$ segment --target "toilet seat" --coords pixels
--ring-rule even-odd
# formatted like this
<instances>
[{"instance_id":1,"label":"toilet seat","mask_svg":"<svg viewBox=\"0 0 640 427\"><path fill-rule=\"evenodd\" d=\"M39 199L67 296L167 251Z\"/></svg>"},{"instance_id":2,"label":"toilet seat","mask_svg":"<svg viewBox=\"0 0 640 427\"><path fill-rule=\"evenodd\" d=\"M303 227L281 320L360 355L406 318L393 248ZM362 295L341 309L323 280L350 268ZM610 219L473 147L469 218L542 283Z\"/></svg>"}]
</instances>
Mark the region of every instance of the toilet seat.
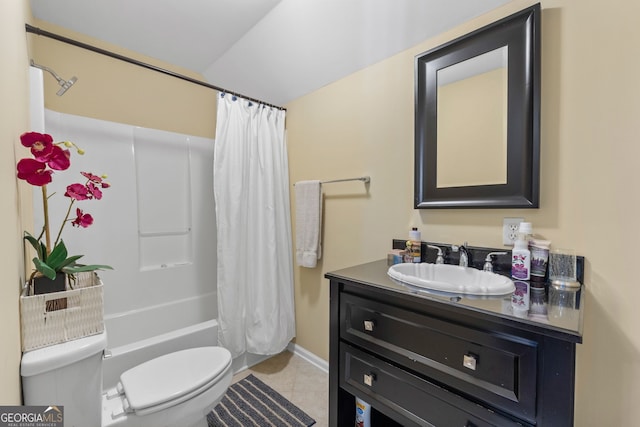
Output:
<instances>
[{"instance_id":1,"label":"toilet seat","mask_svg":"<svg viewBox=\"0 0 640 427\"><path fill-rule=\"evenodd\" d=\"M190 399L208 389L221 378L231 366L231 356L228 350L220 347L202 347L188 349L164 355L141 364L121 374L118 390L123 396L123 405L125 412L133 412L139 415L147 415L178 404Z\"/></svg>"}]
</instances>

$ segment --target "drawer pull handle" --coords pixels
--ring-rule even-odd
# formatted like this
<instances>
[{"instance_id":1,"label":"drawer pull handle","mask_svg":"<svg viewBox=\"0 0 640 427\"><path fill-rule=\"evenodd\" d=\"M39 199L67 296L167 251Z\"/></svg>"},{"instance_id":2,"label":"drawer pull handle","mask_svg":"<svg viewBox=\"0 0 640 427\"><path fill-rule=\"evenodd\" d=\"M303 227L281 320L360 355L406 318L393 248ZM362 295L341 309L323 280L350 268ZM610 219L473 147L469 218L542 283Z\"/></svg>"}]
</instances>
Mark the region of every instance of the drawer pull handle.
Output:
<instances>
[{"instance_id":1,"label":"drawer pull handle","mask_svg":"<svg viewBox=\"0 0 640 427\"><path fill-rule=\"evenodd\" d=\"M373 331L375 325L375 321L371 320L365 320L364 323L364 330L367 331Z\"/></svg>"},{"instance_id":2,"label":"drawer pull handle","mask_svg":"<svg viewBox=\"0 0 640 427\"><path fill-rule=\"evenodd\" d=\"M363 380L364 384L371 387L376 378L375 375L376 374L364 374L364 376Z\"/></svg>"},{"instance_id":3,"label":"drawer pull handle","mask_svg":"<svg viewBox=\"0 0 640 427\"><path fill-rule=\"evenodd\" d=\"M464 367L475 371L476 370L477 362L477 356L473 354L465 354L463 358L463 365Z\"/></svg>"}]
</instances>

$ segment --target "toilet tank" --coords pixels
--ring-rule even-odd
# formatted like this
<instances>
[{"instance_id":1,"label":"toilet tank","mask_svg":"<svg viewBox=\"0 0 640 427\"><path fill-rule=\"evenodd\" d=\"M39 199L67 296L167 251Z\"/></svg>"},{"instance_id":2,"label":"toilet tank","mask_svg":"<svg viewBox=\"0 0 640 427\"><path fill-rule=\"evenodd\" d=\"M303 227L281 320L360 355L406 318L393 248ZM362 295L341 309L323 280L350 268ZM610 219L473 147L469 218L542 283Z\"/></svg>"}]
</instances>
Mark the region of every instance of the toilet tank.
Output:
<instances>
[{"instance_id":1,"label":"toilet tank","mask_svg":"<svg viewBox=\"0 0 640 427\"><path fill-rule=\"evenodd\" d=\"M24 353L21 362L21 371L24 405L40 405L51 406L56 405L64 407L64 427L84 427L101 425L102 362L103 352L106 348L107 342L106 332L100 334L47 347L30 351Z\"/></svg>"}]
</instances>

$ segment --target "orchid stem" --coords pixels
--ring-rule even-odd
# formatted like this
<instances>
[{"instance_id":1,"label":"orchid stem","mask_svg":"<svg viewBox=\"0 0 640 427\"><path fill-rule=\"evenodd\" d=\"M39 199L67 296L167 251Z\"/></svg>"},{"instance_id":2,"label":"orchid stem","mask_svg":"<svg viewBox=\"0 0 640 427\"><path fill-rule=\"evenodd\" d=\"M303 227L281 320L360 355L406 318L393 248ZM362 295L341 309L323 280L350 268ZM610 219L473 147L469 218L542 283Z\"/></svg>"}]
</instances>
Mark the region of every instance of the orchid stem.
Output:
<instances>
[{"instance_id":1,"label":"orchid stem","mask_svg":"<svg viewBox=\"0 0 640 427\"><path fill-rule=\"evenodd\" d=\"M48 256L51 252L50 237L49 219L48 210L48 206L47 189L45 184L40 188L42 188L43 207L44 217L44 226L43 226L45 234L46 244L46 250Z\"/></svg>"},{"instance_id":2,"label":"orchid stem","mask_svg":"<svg viewBox=\"0 0 640 427\"><path fill-rule=\"evenodd\" d=\"M72 207L75 201L75 199L71 199L66 215L62 223L56 238L54 245L57 245L60 238L65 225L68 222Z\"/></svg>"}]
</instances>

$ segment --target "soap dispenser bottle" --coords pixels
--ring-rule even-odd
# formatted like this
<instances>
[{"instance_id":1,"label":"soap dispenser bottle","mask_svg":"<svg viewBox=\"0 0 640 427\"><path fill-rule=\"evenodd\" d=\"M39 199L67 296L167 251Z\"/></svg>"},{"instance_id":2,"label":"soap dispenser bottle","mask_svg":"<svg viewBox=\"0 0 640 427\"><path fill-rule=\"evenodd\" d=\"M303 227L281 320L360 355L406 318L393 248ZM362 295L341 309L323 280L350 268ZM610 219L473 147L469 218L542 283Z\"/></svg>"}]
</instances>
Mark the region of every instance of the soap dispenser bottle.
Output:
<instances>
[{"instance_id":1,"label":"soap dispenser bottle","mask_svg":"<svg viewBox=\"0 0 640 427\"><path fill-rule=\"evenodd\" d=\"M530 274L531 256L528 247L529 244L528 233L530 233L531 227L530 223L521 223L518 238L514 243L514 247L512 251L512 278L520 280L530 280Z\"/></svg>"}]
</instances>

